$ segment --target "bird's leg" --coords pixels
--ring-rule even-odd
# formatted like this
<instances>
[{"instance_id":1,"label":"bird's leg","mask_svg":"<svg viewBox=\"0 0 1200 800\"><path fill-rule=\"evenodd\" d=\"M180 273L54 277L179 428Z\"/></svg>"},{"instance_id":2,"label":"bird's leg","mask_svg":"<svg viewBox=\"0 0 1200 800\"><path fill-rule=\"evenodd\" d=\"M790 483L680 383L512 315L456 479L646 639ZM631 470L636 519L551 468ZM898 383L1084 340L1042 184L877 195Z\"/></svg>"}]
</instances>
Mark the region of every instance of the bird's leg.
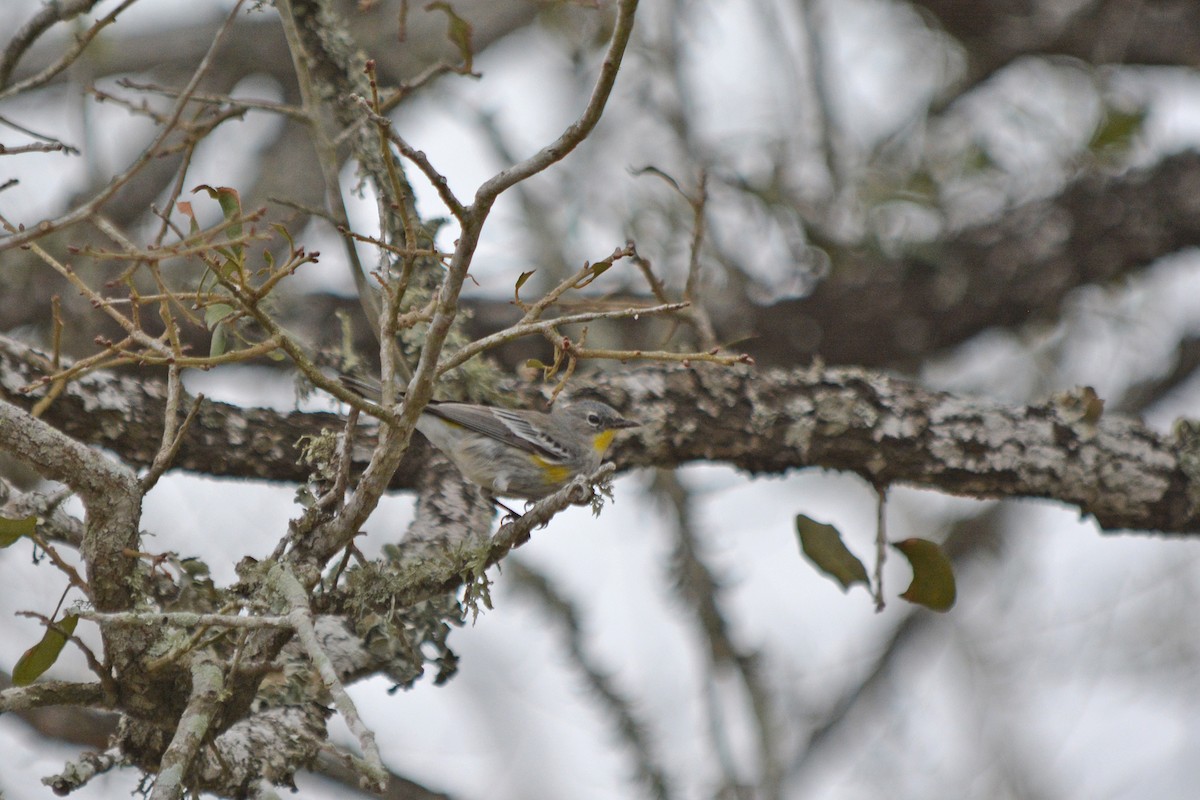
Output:
<instances>
[{"instance_id":1,"label":"bird's leg","mask_svg":"<svg viewBox=\"0 0 1200 800\"><path fill-rule=\"evenodd\" d=\"M501 526L517 520L521 515L497 499L492 493L481 488L480 492L483 497L495 507L502 510L505 513L500 522Z\"/></svg>"}]
</instances>

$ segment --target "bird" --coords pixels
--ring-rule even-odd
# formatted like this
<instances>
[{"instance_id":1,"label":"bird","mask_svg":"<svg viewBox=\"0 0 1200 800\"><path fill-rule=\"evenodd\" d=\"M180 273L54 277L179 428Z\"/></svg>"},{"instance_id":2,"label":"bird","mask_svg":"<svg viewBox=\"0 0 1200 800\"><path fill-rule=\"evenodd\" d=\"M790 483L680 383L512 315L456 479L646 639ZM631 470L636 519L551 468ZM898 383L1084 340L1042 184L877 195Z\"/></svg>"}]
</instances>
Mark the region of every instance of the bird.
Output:
<instances>
[{"instance_id":1,"label":"bird","mask_svg":"<svg viewBox=\"0 0 1200 800\"><path fill-rule=\"evenodd\" d=\"M483 491L485 497L512 513L495 499L496 495L534 501L553 493L580 475L587 475L598 469L617 431L641 426L637 421L625 418L610 405L591 399L558 402L549 413L449 401L430 401L418 419L415 427L456 466L460 473ZM378 403L381 393L378 382L340 374L341 383L355 393Z\"/></svg>"}]
</instances>

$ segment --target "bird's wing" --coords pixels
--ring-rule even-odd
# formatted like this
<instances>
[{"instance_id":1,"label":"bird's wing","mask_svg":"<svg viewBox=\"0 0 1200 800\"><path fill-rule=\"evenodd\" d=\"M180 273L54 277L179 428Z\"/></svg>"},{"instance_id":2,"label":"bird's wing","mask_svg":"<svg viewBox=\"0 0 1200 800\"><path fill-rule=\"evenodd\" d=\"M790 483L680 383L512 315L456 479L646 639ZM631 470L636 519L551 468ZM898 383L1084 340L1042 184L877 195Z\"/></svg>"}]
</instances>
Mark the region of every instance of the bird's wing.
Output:
<instances>
[{"instance_id":1,"label":"bird's wing","mask_svg":"<svg viewBox=\"0 0 1200 800\"><path fill-rule=\"evenodd\" d=\"M450 402L430 403L426 408L426 412L522 450L553 461L565 461L571 455L562 445L540 432L526 417L506 409L476 406Z\"/></svg>"}]
</instances>

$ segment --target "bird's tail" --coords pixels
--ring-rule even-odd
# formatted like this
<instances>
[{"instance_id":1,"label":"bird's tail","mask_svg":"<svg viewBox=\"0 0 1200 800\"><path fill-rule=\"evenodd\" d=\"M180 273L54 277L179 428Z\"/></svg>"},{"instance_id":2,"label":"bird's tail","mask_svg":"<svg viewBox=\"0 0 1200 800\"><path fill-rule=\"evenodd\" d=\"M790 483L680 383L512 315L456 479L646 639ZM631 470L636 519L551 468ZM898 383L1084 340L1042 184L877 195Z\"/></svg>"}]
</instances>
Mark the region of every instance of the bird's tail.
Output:
<instances>
[{"instance_id":1,"label":"bird's tail","mask_svg":"<svg viewBox=\"0 0 1200 800\"><path fill-rule=\"evenodd\" d=\"M378 380L371 378L364 378L339 372L338 378L341 384L351 391L375 403L379 403L382 395L381 384Z\"/></svg>"}]
</instances>

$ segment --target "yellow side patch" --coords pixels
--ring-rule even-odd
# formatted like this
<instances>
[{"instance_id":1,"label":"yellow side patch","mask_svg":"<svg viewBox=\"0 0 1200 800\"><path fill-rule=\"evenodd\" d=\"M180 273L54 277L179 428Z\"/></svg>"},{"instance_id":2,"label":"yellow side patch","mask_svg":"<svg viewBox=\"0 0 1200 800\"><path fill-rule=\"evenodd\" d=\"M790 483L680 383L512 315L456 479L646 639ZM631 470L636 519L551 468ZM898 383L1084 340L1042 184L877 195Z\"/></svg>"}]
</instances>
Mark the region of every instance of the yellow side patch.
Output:
<instances>
[{"instance_id":1,"label":"yellow side patch","mask_svg":"<svg viewBox=\"0 0 1200 800\"><path fill-rule=\"evenodd\" d=\"M542 470L545 478L548 483L564 483L571 478L571 471L566 466L559 464L552 464L545 459L536 455L532 455L533 459Z\"/></svg>"}]
</instances>

